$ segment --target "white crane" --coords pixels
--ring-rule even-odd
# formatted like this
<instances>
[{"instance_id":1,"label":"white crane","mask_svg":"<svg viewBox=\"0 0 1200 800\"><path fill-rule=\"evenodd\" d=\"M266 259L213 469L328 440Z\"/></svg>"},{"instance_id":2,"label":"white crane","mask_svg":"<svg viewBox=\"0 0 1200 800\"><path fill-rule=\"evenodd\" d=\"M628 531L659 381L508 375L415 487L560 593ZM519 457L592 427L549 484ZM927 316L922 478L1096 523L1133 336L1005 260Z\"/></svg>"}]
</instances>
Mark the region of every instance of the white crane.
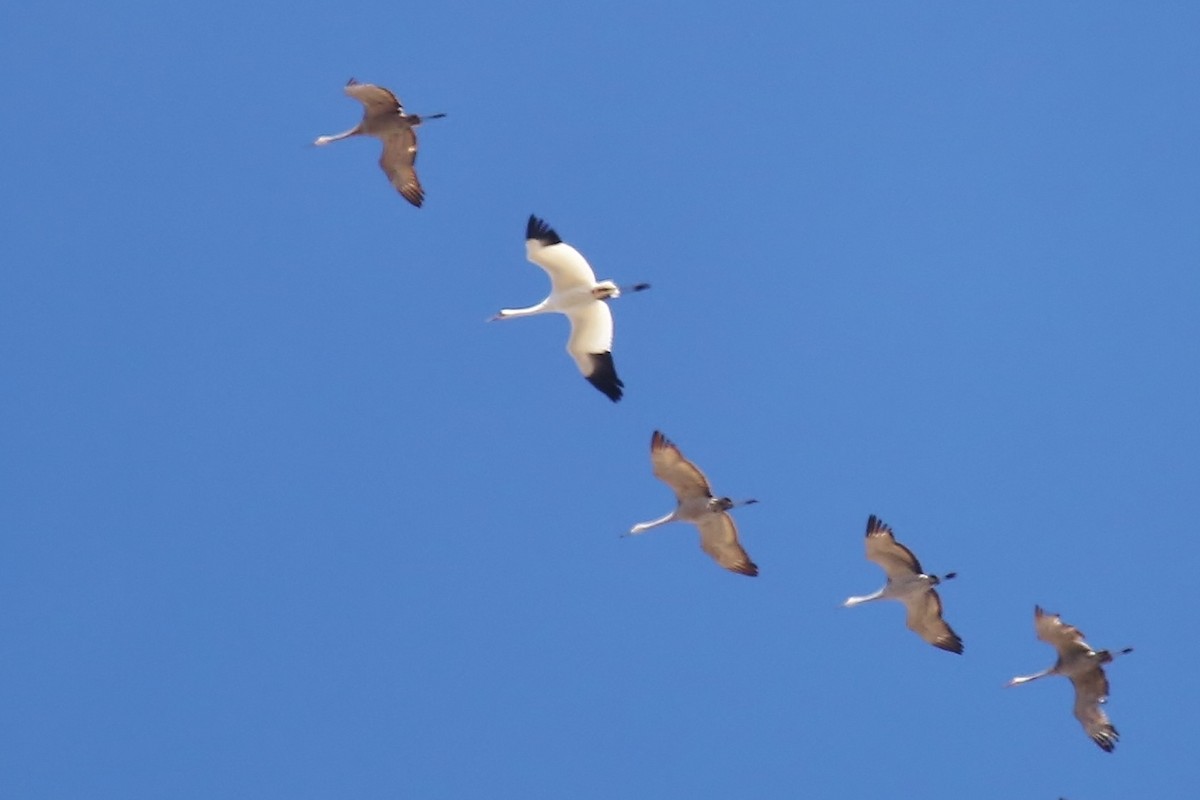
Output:
<instances>
[{"instance_id":1,"label":"white crane","mask_svg":"<svg viewBox=\"0 0 1200 800\"><path fill-rule=\"evenodd\" d=\"M905 603L907 611L907 627L933 646L960 655L963 651L963 641L942 618L942 606L940 597L933 587L942 581L954 578L956 573L948 573L941 577L925 574L918 560L912 552L894 538L891 528L872 514L868 519L866 533L866 557L881 567L887 575L887 584L871 595L849 597L842 605L849 607L876 600L893 600Z\"/></svg>"},{"instance_id":2,"label":"white crane","mask_svg":"<svg viewBox=\"0 0 1200 800\"><path fill-rule=\"evenodd\" d=\"M527 223L526 238L527 258L546 272L551 279L551 293L546 299L530 307L515 309L503 309L488 321L502 320L547 313L562 313L570 319L571 333L566 349L586 379L613 402L621 400L624 384L616 374L611 351L613 336L613 318L605 300L619 297L622 291L635 292L650 288L647 283L621 288L610 280L597 282L593 270L583 256L572 246L563 242L559 236L545 221L531 214Z\"/></svg>"},{"instance_id":3,"label":"white crane","mask_svg":"<svg viewBox=\"0 0 1200 800\"><path fill-rule=\"evenodd\" d=\"M672 512L656 520L634 525L628 535L635 535L671 522L678 521L695 523L699 530L702 549L725 569L748 576L757 576L759 570L739 543L736 525L728 511L734 507L756 503L754 499L736 502L727 497L715 498L704 474L679 451L677 447L660 432L654 431L651 441L651 459L654 475L672 488L677 498L677 506Z\"/></svg>"},{"instance_id":4,"label":"white crane","mask_svg":"<svg viewBox=\"0 0 1200 800\"><path fill-rule=\"evenodd\" d=\"M1100 706L1107 701L1109 685L1102 665L1113 661L1116 656L1131 653L1133 648L1125 648L1115 653L1106 650L1096 651L1084 640L1084 634L1075 627L1065 624L1057 614L1048 614L1035 605L1035 629L1037 638L1055 647L1059 656L1052 667L1032 675L1016 677L1005 684L1011 687L1052 675L1068 676L1074 686L1075 694L1074 714L1090 738L1104 751L1112 753L1120 735Z\"/></svg>"},{"instance_id":5,"label":"white crane","mask_svg":"<svg viewBox=\"0 0 1200 800\"><path fill-rule=\"evenodd\" d=\"M359 124L343 133L318 137L313 143L318 146L359 135L373 136L382 140L383 148L379 164L395 188L414 206L421 207L424 197L424 192L415 172L415 162L417 154L417 139L414 129L426 120L446 117L444 113L422 116L405 114L399 99L388 89L371 84L362 84L351 78L344 89L345 93L361 102L364 107L364 115Z\"/></svg>"}]
</instances>

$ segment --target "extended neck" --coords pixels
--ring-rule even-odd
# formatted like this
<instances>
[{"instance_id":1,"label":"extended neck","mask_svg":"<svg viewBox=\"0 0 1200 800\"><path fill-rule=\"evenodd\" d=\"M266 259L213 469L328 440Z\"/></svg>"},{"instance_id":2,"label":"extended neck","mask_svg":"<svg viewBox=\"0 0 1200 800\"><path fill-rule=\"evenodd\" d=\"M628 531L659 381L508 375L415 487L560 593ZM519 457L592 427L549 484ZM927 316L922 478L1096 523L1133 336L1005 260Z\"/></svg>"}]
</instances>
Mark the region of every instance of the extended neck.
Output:
<instances>
[{"instance_id":1,"label":"extended neck","mask_svg":"<svg viewBox=\"0 0 1200 800\"><path fill-rule=\"evenodd\" d=\"M852 607L861 604L882 599L884 594L885 589L880 589L874 593L864 596L853 596L844 601L843 607Z\"/></svg>"},{"instance_id":2,"label":"extended neck","mask_svg":"<svg viewBox=\"0 0 1200 800\"><path fill-rule=\"evenodd\" d=\"M547 312L548 299L529 307L517 309L503 309L497 314L488 320L491 321L529 316Z\"/></svg>"},{"instance_id":3,"label":"extended neck","mask_svg":"<svg viewBox=\"0 0 1200 800\"><path fill-rule=\"evenodd\" d=\"M637 524L632 527L628 535L636 535L671 522L676 519L677 509L653 521Z\"/></svg>"},{"instance_id":4,"label":"extended neck","mask_svg":"<svg viewBox=\"0 0 1200 800\"><path fill-rule=\"evenodd\" d=\"M357 135L361 134L361 125L342 133L333 135L325 135L319 137L312 143L317 146L322 146L332 142L348 138Z\"/></svg>"},{"instance_id":5,"label":"extended neck","mask_svg":"<svg viewBox=\"0 0 1200 800\"><path fill-rule=\"evenodd\" d=\"M1026 683L1055 674L1055 667L1051 667L1047 669L1031 675L1015 677L1008 682L1005 686L1010 687Z\"/></svg>"}]
</instances>

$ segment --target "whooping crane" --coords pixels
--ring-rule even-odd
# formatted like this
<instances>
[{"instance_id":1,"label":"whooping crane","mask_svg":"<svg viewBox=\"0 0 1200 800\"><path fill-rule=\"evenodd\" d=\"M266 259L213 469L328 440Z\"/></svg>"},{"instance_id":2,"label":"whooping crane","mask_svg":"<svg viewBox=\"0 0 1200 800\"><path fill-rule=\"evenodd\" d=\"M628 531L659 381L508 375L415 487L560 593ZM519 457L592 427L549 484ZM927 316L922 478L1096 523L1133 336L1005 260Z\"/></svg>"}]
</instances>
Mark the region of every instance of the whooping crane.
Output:
<instances>
[{"instance_id":1,"label":"whooping crane","mask_svg":"<svg viewBox=\"0 0 1200 800\"><path fill-rule=\"evenodd\" d=\"M1059 615L1045 613L1041 607L1035 606L1035 629L1037 638L1055 647L1059 656L1052 667L1032 675L1015 677L1005 685L1014 686L1052 675L1062 675L1068 677L1074 685L1075 693L1074 714L1090 738L1104 751L1112 753L1120 735L1100 706L1107 701L1109 685L1102 665L1113 661L1116 656L1132 652L1133 648L1128 647L1114 653L1107 650L1095 651L1087 644L1081 631L1074 627L1063 623Z\"/></svg>"},{"instance_id":2,"label":"whooping crane","mask_svg":"<svg viewBox=\"0 0 1200 800\"><path fill-rule=\"evenodd\" d=\"M755 498L735 503L729 497L714 498L709 484L703 473L679 451L677 447L660 432L654 431L651 442L651 458L654 475L673 489L677 499L677 506L672 512L658 519L633 526L628 535L635 535L674 521L693 522L699 529L702 549L724 568L748 576L757 576L758 570L738 541L737 528L728 511L734 507L756 503Z\"/></svg>"},{"instance_id":3,"label":"whooping crane","mask_svg":"<svg viewBox=\"0 0 1200 800\"><path fill-rule=\"evenodd\" d=\"M958 654L963 652L963 641L942 618L942 606L939 595L933 588L942 581L954 578L957 574L952 572L941 577L925 574L918 560L910 550L896 540L889 526L872 515L868 519L866 533L866 557L881 567L887 575L887 584L872 595L849 597L843 605L848 607L871 601L886 599L903 602L907 609L907 627L927 642L941 649Z\"/></svg>"},{"instance_id":4,"label":"whooping crane","mask_svg":"<svg viewBox=\"0 0 1200 800\"><path fill-rule=\"evenodd\" d=\"M488 321L493 321L546 313L563 313L571 320L571 334L567 344L567 350L586 379L613 402L621 400L624 385L616 373L611 352L613 336L613 318L605 300L619 297L622 291L635 292L650 288L647 283L621 288L610 280L597 282L593 270L583 256L572 246L563 242L559 236L545 221L531 214L527 223L526 238L527 258L546 272L551 279L551 293L546 299L532 306L518 309L503 309Z\"/></svg>"},{"instance_id":5,"label":"whooping crane","mask_svg":"<svg viewBox=\"0 0 1200 800\"><path fill-rule=\"evenodd\" d=\"M351 77L345 88L344 93L362 102L365 114L359 124L343 133L318 137L313 143L318 146L358 135L368 135L381 139L383 147L379 165L402 196L415 206L421 207L425 194L414 169L417 152L417 139L414 129L426 120L446 117L444 113L422 116L405 114L399 99L390 91L380 86L360 83Z\"/></svg>"}]
</instances>

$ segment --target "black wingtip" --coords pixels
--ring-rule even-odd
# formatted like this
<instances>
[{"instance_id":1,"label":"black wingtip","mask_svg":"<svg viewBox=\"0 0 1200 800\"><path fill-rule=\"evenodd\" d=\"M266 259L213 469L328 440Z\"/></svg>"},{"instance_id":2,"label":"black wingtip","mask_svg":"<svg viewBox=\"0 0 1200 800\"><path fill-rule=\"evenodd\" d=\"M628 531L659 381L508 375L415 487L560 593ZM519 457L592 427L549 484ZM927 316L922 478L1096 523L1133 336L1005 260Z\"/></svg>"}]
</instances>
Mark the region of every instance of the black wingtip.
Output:
<instances>
[{"instance_id":1,"label":"black wingtip","mask_svg":"<svg viewBox=\"0 0 1200 800\"><path fill-rule=\"evenodd\" d=\"M1090 737L1103 750L1108 753L1114 752L1116 744L1119 740L1119 734L1115 727L1110 725L1105 729Z\"/></svg>"},{"instance_id":2,"label":"black wingtip","mask_svg":"<svg viewBox=\"0 0 1200 800\"><path fill-rule=\"evenodd\" d=\"M531 214L527 223L526 236L527 240L536 240L546 246L562 243L561 239L554 229L549 226L546 222L535 215Z\"/></svg>"},{"instance_id":3,"label":"black wingtip","mask_svg":"<svg viewBox=\"0 0 1200 800\"><path fill-rule=\"evenodd\" d=\"M955 639L943 644L939 643L937 646L942 649L949 652L961 655L965 651L961 639Z\"/></svg>"},{"instance_id":4,"label":"black wingtip","mask_svg":"<svg viewBox=\"0 0 1200 800\"><path fill-rule=\"evenodd\" d=\"M615 368L611 352L590 354L593 368L590 374L585 376L588 381L612 401L617 402L622 398L624 385L615 372Z\"/></svg>"},{"instance_id":5,"label":"black wingtip","mask_svg":"<svg viewBox=\"0 0 1200 800\"><path fill-rule=\"evenodd\" d=\"M872 514L868 519L866 529L866 535L869 536L876 533L891 533L891 527Z\"/></svg>"}]
</instances>

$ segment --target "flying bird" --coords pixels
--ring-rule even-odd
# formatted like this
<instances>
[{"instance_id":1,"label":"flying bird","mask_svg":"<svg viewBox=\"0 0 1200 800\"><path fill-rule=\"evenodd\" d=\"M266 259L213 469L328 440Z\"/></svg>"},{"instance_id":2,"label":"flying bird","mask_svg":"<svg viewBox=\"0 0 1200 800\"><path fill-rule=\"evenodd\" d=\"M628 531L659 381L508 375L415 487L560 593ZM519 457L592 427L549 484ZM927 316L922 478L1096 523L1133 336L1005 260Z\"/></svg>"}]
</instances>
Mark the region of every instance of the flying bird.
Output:
<instances>
[{"instance_id":1,"label":"flying bird","mask_svg":"<svg viewBox=\"0 0 1200 800\"><path fill-rule=\"evenodd\" d=\"M754 499L736 502L727 497L715 498L704 474L680 452L678 448L659 431L654 431L651 441L651 459L654 475L668 485L676 494L677 504L673 511L659 519L634 525L628 534L635 535L671 522L680 521L693 523L699 528L701 548L725 569L748 576L758 576L758 569L739 542L736 525L728 511L734 507L756 503Z\"/></svg>"},{"instance_id":2,"label":"flying bird","mask_svg":"<svg viewBox=\"0 0 1200 800\"><path fill-rule=\"evenodd\" d=\"M493 321L546 313L563 313L571 320L571 334L567 344L567 350L586 379L613 402L621 400L624 385L616 373L611 351L613 336L613 317L605 300L619 297L622 291L635 292L649 288L649 284L644 283L622 288L610 280L597 282L593 270L583 256L572 246L563 242L557 233L543 220L531 214L527 223L526 236L526 257L550 276L551 292L547 298L529 308L503 309L488 321Z\"/></svg>"},{"instance_id":3,"label":"flying bird","mask_svg":"<svg viewBox=\"0 0 1200 800\"><path fill-rule=\"evenodd\" d=\"M444 113L422 116L405 114L399 99L388 89L371 84L360 83L351 77L345 88L345 93L361 102L364 107L364 116L357 126L343 133L318 137L313 143L317 146L359 135L373 136L382 140L383 148L379 164L393 185L403 197L419 208L424 200L424 191L415 172L415 164L418 146L415 128L427 120L445 117Z\"/></svg>"},{"instance_id":4,"label":"flying bird","mask_svg":"<svg viewBox=\"0 0 1200 800\"><path fill-rule=\"evenodd\" d=\"M872 601L885 599L903 602L907 610L907 627L933 646L959 655L963 652L963 641L942 618L942 606L940 597L933 587L942 581L954 578L957 574L952 572L941 577L925 574L916 556L907 548L896 540L890 527L872 514L868 519L866 533L866 557L881 567L887 575L887 584L873 594L848 598L843 605L849 607Z\"/></svg>"},{"instance_id":5,"label":"flying bird","mask_svg":"<svg viewBox=\"0 0 1200 800\"><path fill-rule=\"evenodd\" d=\"M1116 656L1132 652L1133 648L1125 648L1115 653L1106 650L1096 651L1084 640L1084 634L1075 627L1065 624L1057 614L1048 614L1035 605L1035 629L1037 638L1055 647L1059 656L1053 666L1036 674L1012 678L1006 685L1014 686L1052 675L1062 675L1068 677L1074 685L1075 693L1074 714L1090 738L1104 751L1112 753L1120 735L1100 706L1108 701L1109 685L1102 665L1112 662Z\"/></svg>"}]
</instances>

